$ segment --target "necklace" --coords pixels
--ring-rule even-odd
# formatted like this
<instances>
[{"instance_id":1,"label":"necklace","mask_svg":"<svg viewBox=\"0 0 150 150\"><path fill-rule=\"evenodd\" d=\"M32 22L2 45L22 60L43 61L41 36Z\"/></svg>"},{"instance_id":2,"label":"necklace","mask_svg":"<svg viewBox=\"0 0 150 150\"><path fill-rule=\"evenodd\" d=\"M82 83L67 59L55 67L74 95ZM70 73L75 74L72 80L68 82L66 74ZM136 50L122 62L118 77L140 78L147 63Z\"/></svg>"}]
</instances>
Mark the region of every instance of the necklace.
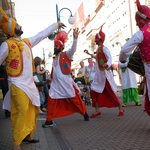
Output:
<instances>
[{"instance_id":1,"label":"necklace","mask_svg":"<svg viewBox=\"0 0 150 150\"><path fill-rule=\"evenodd\" d=\"M12 38L12 40L16 43L18 47L21 52L25 49L24 48L23 40L18 38Z\"/></svg>"},{"instance_id":2,"label":"necklace","mask_svg":"<svg viewBox=\"0 0 150 150\"><path fill-rule=\"evenodd\" d=\"M30 54L29 50L25 47L24 48L24 43L22 39L16 38L12 38L12 40L16 43L18 47L21 52L24 50L25 53L27 58L29 59L30 58Z\"/></svg>"}]
</instances>

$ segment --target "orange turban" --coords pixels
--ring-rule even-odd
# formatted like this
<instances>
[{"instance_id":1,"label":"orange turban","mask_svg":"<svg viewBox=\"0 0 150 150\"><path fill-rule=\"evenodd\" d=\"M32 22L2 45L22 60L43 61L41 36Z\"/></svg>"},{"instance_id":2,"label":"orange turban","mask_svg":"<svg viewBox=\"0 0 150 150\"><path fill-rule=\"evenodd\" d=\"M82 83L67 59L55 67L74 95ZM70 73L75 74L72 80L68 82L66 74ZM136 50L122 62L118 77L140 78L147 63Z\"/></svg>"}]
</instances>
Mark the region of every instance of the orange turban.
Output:
<instances>
[{"instance_id":1,"label":"orange turban","mask_svg":"<svg viewBox=\"0 0 150 150\"><path fill-rule=\"evenodd\" d=\"M54 42L54 46L60 46L61 50L65 49L64 48L64 46L68 39L68 34L64 31L59 31L59 32L56 36Z\"/></svg>"},{"instance_id":2,"label":"orange turban","mask_svg":"<svg viewBox=\"0 0 150 150\"><path fill-rule=\"evenodd\" d=\"M2 31L6 36L10 35L11 37L14 33L17 22L16 24L16 20L8 16L2 8L0 6L0 12L2 15L2 17L0 21L0 29L2 29Z\"/></svg>"}]
</instances>

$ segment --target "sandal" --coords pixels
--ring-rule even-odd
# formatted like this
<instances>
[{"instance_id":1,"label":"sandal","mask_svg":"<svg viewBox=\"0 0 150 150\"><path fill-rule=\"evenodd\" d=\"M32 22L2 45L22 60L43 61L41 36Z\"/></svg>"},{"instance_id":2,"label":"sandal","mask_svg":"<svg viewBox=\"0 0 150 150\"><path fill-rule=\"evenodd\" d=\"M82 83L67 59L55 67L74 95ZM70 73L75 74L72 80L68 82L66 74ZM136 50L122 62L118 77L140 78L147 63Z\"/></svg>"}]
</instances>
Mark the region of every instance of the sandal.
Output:
<instances>
[{"instance_id":1,"label":"sandal","mask_svg":"<svg viewBox=\"0 0 150 150\"><path fill-rule=\"evenodd\" d=\"M136 106L141 106L143 104L139 103L136 103Z\"/></svg>"},{"instance_id":2,"label":"sandal","mask_svg":"<svg viewBox=\"0 0 150 150\"><path fill-rule=\"evenodd\" d=\"M125 110L123 108L123 110L119 112L118 116L124 116L124 114Z\"/></svg>"},{"instance_id":3,"label":"sandal","mask_svg":"<svg viewBox=\"0 0 150 150\"><path fill-rule=\"evenodd\" d=\"M93 114L89 117L92 118L93 118L97 116L101 115L101 112L98 112Z\"/></svg>"},{"instance_id":4,"label":"sandal","mask_svg":"<svg viewBox=\"0 0 150 150\"><path fill-rule=\"evenodd\" d=\"M40 141L36 139L29 140L25 138L25 140L24 138L22 142L34 143L38 143Z\"/></svg>"}]
</instances>

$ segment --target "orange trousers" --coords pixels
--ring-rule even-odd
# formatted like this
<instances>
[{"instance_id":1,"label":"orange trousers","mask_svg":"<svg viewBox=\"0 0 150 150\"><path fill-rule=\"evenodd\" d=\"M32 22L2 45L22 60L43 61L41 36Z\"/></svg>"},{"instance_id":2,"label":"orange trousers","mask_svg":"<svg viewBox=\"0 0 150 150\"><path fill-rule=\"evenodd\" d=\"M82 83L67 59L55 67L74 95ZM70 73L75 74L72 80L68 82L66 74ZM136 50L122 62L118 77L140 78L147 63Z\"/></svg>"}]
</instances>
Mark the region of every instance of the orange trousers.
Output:
<instances>
[{"instance_id":1,"label":"orange trousers","mask_svg":"<svg viewBox=\"0 0 150 150\"><path fill-rule=\"evenodd\" d=\"M51 121L52 119L66 116L70 115L74 113L81 113L79 114L84 115L86 111L86 107L84 103L80 97L80 95L76 93L76 96L73 98L57 99L52 99L50 96L48 100L47 111L47 118L46 116L47 121Z\"/></svg>"}]
</instances>

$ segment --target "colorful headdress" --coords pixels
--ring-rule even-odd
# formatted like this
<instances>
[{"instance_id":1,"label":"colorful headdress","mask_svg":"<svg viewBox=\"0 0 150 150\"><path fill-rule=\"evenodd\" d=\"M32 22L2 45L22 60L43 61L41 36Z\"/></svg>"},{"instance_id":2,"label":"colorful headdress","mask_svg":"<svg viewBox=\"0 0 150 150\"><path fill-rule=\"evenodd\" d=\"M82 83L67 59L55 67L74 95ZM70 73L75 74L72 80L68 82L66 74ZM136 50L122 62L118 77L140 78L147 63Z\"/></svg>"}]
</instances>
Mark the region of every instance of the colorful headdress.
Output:
<instances>
[{"instance_id":1,"label":"colorful headdress","mask_svg":"<svg viewBox=\"0 0 150 150\"><path fill-rule=\"evenodd\" d=\"M149 7L145 5L141 5L139 0L136 0L136 3L138 11L137 11L135 16L136 22L138 22L144 25L144 23L147 19L147 21L150 20L150 8Z\"/></svg>"},{"instance_id":2,"label":"colorful headdress","mask_svg":"<svg viewBox=\"0 0 150 150\"><path fill-rule=\"evenodd\" d=\"M16 25L16 20L8 16L2 8L0 6L0 12L2 15L2 17L0 21L0 29L2 29L2 31L6 36L10 35L11 37L14 33Z\"/></svg>"},{"instance_id":3,"label":"colorful headdress","mask_svg":"<svg viewBox=\"0 0 150 150\"><path fill-rule=\"evenodd\" d=\"M105 23L102 25L101 25L99 33L98 32L95 36L95 42L97 42L101 41L103 44L105 40L105 34L106 33L102 32L102 28Z\"/></svg>"},{"instance_id":4,"label":"colorful headdress","mask_svg":"<svg viewBox=\"0 0 150 150\"><path fill-rule=\"evenodd\" d=\"M54 40L54 46L60 46L61 50L63 50L66 42L67 42L68 38L68 34L64 31L59 31L59 32L56 36Z\"/></svg>"}]
</instances>

